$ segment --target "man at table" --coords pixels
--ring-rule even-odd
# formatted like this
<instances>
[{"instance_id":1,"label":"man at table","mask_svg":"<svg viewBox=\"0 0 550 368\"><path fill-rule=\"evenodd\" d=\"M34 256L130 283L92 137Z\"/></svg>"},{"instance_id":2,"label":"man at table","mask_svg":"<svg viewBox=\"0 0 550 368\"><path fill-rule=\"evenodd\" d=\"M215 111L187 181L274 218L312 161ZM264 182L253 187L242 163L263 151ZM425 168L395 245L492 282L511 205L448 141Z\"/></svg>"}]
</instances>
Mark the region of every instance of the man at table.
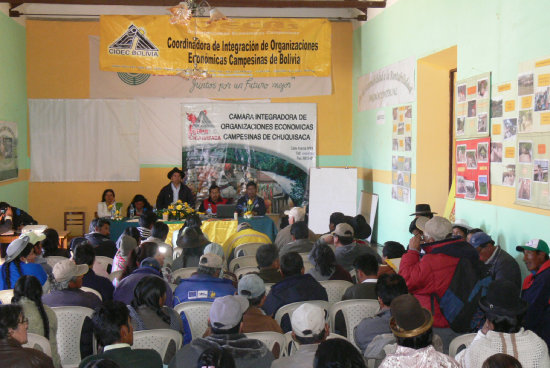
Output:
<instances>
[{"instance_id":1,"label":"man at table","mask_svg":"<svg viewBox=\"0 0 550 368\"><path fill-rule=\"evenodd\" d=\"M156 209L162 209L167 208L169 205L178 201L187 202L193 208L195 204L195 198L190 188L185 185L182 181L185 176L184 172L175 166L167 175L168 179L170 179L170 183L161 189L158 195L156 203Z\"/></svg>"},{"instance_id":2,"label":"man at table","mask_svg":"<svg viewBox=\"0 0 550 368\"><path fill-rule=\"evenodd\" d=\"M200 205L199 210L201 212L205 212L210 208L213 214L217 214L217 204L227 204L229 199L222 198L220 194L220 188L214 183L209 189L209 197L203 200Z\"/></svg>"},{"instance_id":3,"label":"man at table","mask_svg":"<svg viewBox=\"0 0 550 368\"><path fill-rule=\"evenodd\" d=\"M236 209L240 216L250 210L254 216L261 216L265 215L266 211L265 203L263 199L257 196L257 185L254 181L249 181L246 186L246 194L238 199Z\"/></svg>"}]
</instances>

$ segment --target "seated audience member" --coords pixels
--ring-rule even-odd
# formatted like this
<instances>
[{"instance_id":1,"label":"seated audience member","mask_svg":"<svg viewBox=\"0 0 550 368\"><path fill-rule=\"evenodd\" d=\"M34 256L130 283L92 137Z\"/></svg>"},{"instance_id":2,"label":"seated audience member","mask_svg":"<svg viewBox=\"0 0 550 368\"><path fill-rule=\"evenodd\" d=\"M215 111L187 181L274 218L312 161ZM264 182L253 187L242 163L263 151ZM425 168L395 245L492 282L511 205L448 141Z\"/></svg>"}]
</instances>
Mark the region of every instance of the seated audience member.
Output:
<instances>
[{"instance_id":1,"label":"seated audience member","mask_svg":"<svg viewBox=\"0 0 550 368\"><path fill-rule=\"evenodd\" d=\"M243 222L238 225L236 233L232 235L227 239L223 245L223 247L229 254L228 261L227 259L228 264L234 257L234 249L238 246L242 244L251 243L258 243L271 244L271 239L265 234L255 230L251 228L253 227L247 222Z\"/></svg>"},{"instance_id":2,"label":"seated audience member","mask_svg":"<svg viewBox=\"0 0 550 368\"><path fill-rule=\"evenodd\" d=\"M126 234L122 234L117 241L117 246L118 250L114 258L111 272L125 269L127 265L127 261L129 257L131 252L138 247L138 242L135 238L131 236Z\"/></svg>"},{"instance_id":3,"label":"seated audience member","mask_svg":"<svg viewBox=\"0 0 550 368\"><path fill-rule=\"evenodd\" d=\"M422 235L422 230L418 228L416 222L417 224L418 217L415 217L411 222L409 226L409 233L410 233L414 236L418 235L416 234Z\"/></svg>"},{"instance_id":4,"label":"seated audience member","mask_svg":"<svg viewBox=\"0 0 550 368\"><path fill-rule=\"evenodd\" d=\"M220 194L220 188L216 184L212 184L209 189L209 197L202 201L199 207L199 212L207 213L207 210L210 209L212 214L215 215L217 214L217 205L221 204L223 205L228 203L228 199L222 198Z\"/></svg>"},{"instance_id":5,"label":"seated audience member","mask_svg":"<svg viewBox=\"0 0 550 368\"><path fill-rule=\"evenodd\" d=\"M43 293L41 283L33 276L22 276L17 282L14 289L14 294L12 299L12 303L18 303L23 309L23 313L29 321L28 326L28 332L42 336L49 340L52 354L53 365L57 368L61 368L59 353L58 355L56 335L57 331L57 318L52 309L44 305L41 300Z\"/></svg>"},{"instance_id":6,"label":"seated audience member","mask_svg":"<svg viewBox=\"0 0 550 368\"><path fill-rule=\"evenodd\" d=\"M293 241L291 234L291 227L294 223L299 222L305 221L306 212L304 208L300 207L293 207L293 208L284 212L285 215L288 215L288 225L283 228L278 232L276 237L274 243L279 250L285 245ZM317 238L315 234L308 228L308 234L307 238L311 241L314 242Z\"/></svg>"},{"instance_id":7,"label":"seated audience member","mask_svg":"<svg viewBox=\"0 0 550 368\"><path fill-rule=\"evenodd\" d=\"M411 216L415 216L415 218L422 217L420 216L426 217L429 219L433 218L435 213L436 214L438 213L431 211L431 208L429 204L417 204L415 207L415 212L409 215Z\"/></svg>"},{"instance_id":8,"label":"seated audience member","mask_svg":"<svg viewBox=\"0 0 550 368\"><path fill-rule=\"evenodd\" d=\"M166 266L170 266L173 261L173 251L172 246L166 243L166 239L169 232L169 227L165 223L161 221L154 222L151 232L151 236L144 240L146 242L153 242L157 244L160 252L164 255L164 261Z\"/></svg>"},{"instance_id":9,"label":"seated audience member","mask_svg":"<svg viewBox=\"0 0 550 368\"><path fill-rule=\"evenodd\" d=\"M523 368L521 363L517 359L512 356L506 354L498 353L500 354L495 354L485 360L481 368Z\"/></svg>"},{"instance_id":10,"label":"seated audience member","mask_svg":"<svg viewBox=\"0 0 550 368\"><path fill-rule=\"evenodd\" d=\"M310 252L313 247L313 242L308 239L308 228L306 222L302 221L298 221L291 225L291 237L292 241L286 244L279 248L279 253L281 257L288 252L296 252L301 253Z\"/></svg>"},{"instance_id":11,"label":"seated audience member","mask_svg":"<svg viewBox=\"0 0 550 368\"><path fill-rule=\"evenodd\" d=\"M371 235L372 231L370 226L367 222L364 216L359 214L352 218L350 224L354 228L355 238L364 242L367 244L370 244L365 240Z\"/></svg>"},{"instance_id":12,"label":"seated audience member","mask_svg":"<svg viewBox=\"0 0 550 368\"><path fill-rule=\"evenodd\" d=\"M21 235L21 236L10 243L6 251L6 257L2 266L0 266L0 290L13 289L17 281L21 276L26 275L35 276L43 286L47 280L47 274L40 265L33 263L35 255L33 251L34 244L46 238L43 234L38 235L34 231Z\"/></svg>"},{"instance_id":13,"label":"seated audience member","mask_svg":"<svg viewBox=\"0 0 550 368\"><path fill-rule=\"evenodd\" d=\"M127 217L130 217L130 210L133 205L134 211L134 216L140 216L144 214L145 213L152 212L153 208L151 205L144 196L140 194L136 194L132 200L130 204L127 209Z\"/></svg>"},{"instance_id":14,"label":"seated audience member","mask_svg":"<svg viewBox=\"0 0 550 368\"><path fill-rule=\"evenodd\" d=\"M103 359L110 359L117 363L121 368L163 368L163 363L159 353L151 349L132 349L133 339L133 328L131 319L127 307L123 303L115 301L107 301L103 305L96 309L92 317L94 334L98 339L100 344L103 348L103 352L86 358L80 362L79 368L82 368L91 362Z\"/></svg>"},{"instance_id":15,"label":"seated audience member","mask_svg":"<svg viewBox=\"0 0 550 368\"><path fill-rule=\"evenodd\" d=\"M283 280L272 286L270 291L262 308L267 315L274 316L278 309L283 306L295 302L313 300L323 300L328 301L328 296L324 287L309 274L304 274L304 267L302 258L297 252L290 252L281 257L280 268L283 275ZM288 318L283 318L281 326L285 333L291 330Z\"/></svg>"},{"instance_id":16,"label":"seated audience member","mask_svg":"<svg viewBox=\"0 0 550 368\"><path fill-rule=\"evenodd\" d=\"M418 300L413 296L409 294L405 294L394 298L391 304L391 312L390 327L396 338L398 346L395 353L387 355L379 367L382 368L393 368L397 367L410 368L439 367L460 368L460 366L455 360L448 356L435 350L432 344L433 332L432 327L433 319L429 311L421 306Z\"/></svg>"},{"instance_id":17,"label":"seated audience member","mask_svg":"<svg viewBox=\"0 0 550 368\"><path fill-rule=\"evenodd\" d=\"M223 249L220 244L214 243L209 243L204 249L204 254L211 253L216 255L222 258L222 268L220 271L220 278L222 278L230 280L235 288L237 287L237 277L232 273L228 271L226 266L225 259L225 253Z\"/></svg>"},{"instance_id":18,"label":"seated audience member","mask_svg":"<svg viewBox=\"0 0 550 368\"><path fill-rule=\"evenodd\" d=\"M52 359L40 351L35 349L21 347L28 342L27 331L29 325L29 321L25 316L21 306L13 304L7 305L0 305L0 360L3 367L40 368L54 368Z\"/></svg>"},{"instance_id":19,"label":"seated audience member","mask_svg":"<svg viewBox=\"0 0 550 368\"><path fill-rule=\"evenodd\" d=\"M134 297L134 291L136 286L140 280L147 276L152 276L157 277L165 283L167 289L166 292L166 298L165 303L167 306L171 306L173 302L173 293L168 283L163 279L161 271L162 264L161 266L157 257L153 258L149 257L140 262L140 266L129 275L121 280L116 287L113 295L113 299L123 302L127 305L130 304Z\"/></svg>"},{"instance_id":20,"label":"seated audience member","mask_svg":"<svg viewBox=\"0 0 550 368\"><path fill-rule=\"evenodd\" d=\"M361 368L366 368L365 362L359 351L348 341L343 339L336 338L327 340L320 343L315 354L313 366L315 368L331 368L338 367Z\"/></svg>"},{"instance_id":21,"label":"seated audience member","mask_svg":"<svg viewBox=\"0 0 550 368\"><path fill-rule=\"evenodd\" d=\"M101 202L98 203L97 214L99 218L111 217L113 207L116 206L115 195L114 191L111 189L105 189L102 195Z\"/></svg>"},{"instance_id":22,"label":"seated audience member","mask_svg":"<svg viewBox=\"0 0 550 368\"><path fill-rule=\"evenodd\" d=\"M201 227L202 222L198 216L192 216L186 220L185 227L180 230L177 236L176 245L182 249L181 255L172 262L172 269L175 270L180 268L197 267L201 256L204 252L204 249L210 242L203 233Z\"/></svg>"},{"instance_id":23,"label":"seated audience member","mask_svg":"<svg viewBox=\"0 0 550 368\"><path fill-rule=\"evenodd\" d=\"M112 300L113 296L114 288L110 280L104 277L96 275L93 269L93 265L95 260L95 254L93 248L87 241L76 246L73 259L77 265L83 264L88 266L89 270L84 276L82 280L82 286L88 287L98 291L101 295L103 301Z\"/></svg>"},{"instance_id":24,"label":"seated audience member","mask_svg":"<svg viewBox=\"0 0 550 368\"><path fill-rule=\"evenodd\" d=\"M228 350L221 347L214 347L206 350L202 352L195 367L201 368L205 367L212 368L236 368L234 358Z\"/></svg>"},{"instance_id":25,"label":"seated audience member","mask_svg":"<svg viewBox=\"0 0 550 368\"><path fill-rule=\"evenodd\" d=\"M94 229L89 233L85 235L86 240L94 247L94 251L97 256L103 256L111 258L114 258L117 250L116 245L109 237L110 231L110 223L107 219L99 218L97 219L93 219L90 225L90 227Z\"/></svg>"},{"instance_id":26,"label":"seated audience member","mask_svg":"<svg viewBox=\"0 0 550 368\"><path fill-rule=\"evenodd\" d=\"M71 256L69 250L59 248L60 244L59 243L59 234L55 229L51 228L46 228L43 232L46 238L40 242L42 247L44 257L55 256L60 256L68 258Z\"/></svg>"},{"instance_id":27,"label":"seated audience member","mask_svg":"<svg viewBox=\"0 0 550 368\"><path fill-rule=\"evenodd\" d=\"M99 359L95 361L90 361L83 367L81 368L119 368L121 367L117 363L110 359Z\"/></svg>"},{"instance_id":28,"label":"seated audience member","mask_svg":"<svg viewBox=\"0 0 550 368\"><path fill-rule=\"evenodd\" d=\"M170 181L170 183L163 187L160 191L157 197L156 204L156 209L165 209L171 204L175 203L179 200L184 203L188 203L189 206L194 208L195 204L195 197L189 187L185 185L183 180L185 176L185 172L174 166L174 168L168 172L167 176Z\"/></svg>"},{"instance_id":29,"label":"seated audience member","mask_svg":"<svg viewBox=\"0 0 550 368\"><path fill-rule=\"evenodd\" d=\"M34 253L34 258L33 263L40 265L44 270L48 276L50 276L52 272L52 266L50 266L44 256L43 257L44 252L42 248L42 241L38 241L34 244L32 252Z\"/></svg>"},{"instance_id":30,"label":"seated audience member","mask_svg":"<svg viewBox=\"0 0 550 368\"><path fill-rule=\"evenodd\" d=\"M382 263L379 267L378 275L387 274L385 273L391 274L395 274L395 270L387 264L387 259L400 259L406 251L404 247L401 243L394 241L388 241L384 243L382 251Z\"/></svg>"},{"instance_id":31,"label":"seated audience member","mask_svg":"<svg viewBox=\"0 0 550 368\"><path fill-rule=\"evenodd\" d=\"M177 352L175 357L170 363L168 368L178 368L195 367L200 356L205 350L213 348L222 348L229 351L235 361L235 366L241 368L269 368L274 358L272 353L268 349L261 341L254 339L247 338L244 334L240 332L244 314L249 306L248 300L242 296L228 295L215 299L210 309L209 316L209 325L213 334L204 338L196 338Z\"/></svg>"},{"instance_id":32,"label":"seated audience member","mask_svg":"<svg viewBox=\"0 0 550 368\"><path fill-rule=\"evenodd\" d=\"M277 247L273 244L268 243L262 245L257 249L256 256L256 260L260 271L258 275L266 283L276 283L282 280L283 277L279 270L280 264L278 252Z\"/></svg>"},{"instance_id":33,"label":"seated audience member","mask_svg":"<svg viewBox=\"0 0 550 368\"><path fill-rule=\"evenodd\" d=\"M490 236L483 232L479 232L474 234L473 234L469 242L478 252L480 260L486 264L489 268L489 272L494 280L506 279L514 283L519 287L521 286L521 272L518 264L515 259L499 246L495 246L495 243Z\"/></svg>"},{"instance_id":34,"label":"seated audience member","mask_svg":"<svg viewBox=\"0 0 550 368\"><path fill-rule=\"evenodd\" d=\"M266 208L265 203L263 199L257 196L257 185L254 181L249 181L246 186L246 194L238 199L236 209L240 216L249 211L252 212L252 216L264 216L266 212Z\"/></svg>"},{"instance_id":35,"label":"seated audience member","mask_svg":"<svg viewBox=\"0 0 550 368\"><path fill-rule=\"evenodd\" d=\"M480 232L483 232L483 230L479 228L474 228L470 230L469 230L467 235L466 237L466 241L469 243L473 234Z\"/></svg>"},{"instance_id":36,"label":"seated audience member","mask_svg":"<svg viewBox=\"0 0 550 368\"><path fill-rule=\"evenodd\" d=\"M462 219L457 219L452 225L452 232L453 236L463 238L461 239L466 240L468 233L468 231L472 229L473 228L469 225L467 221Z\"/></svg>"},{"instance_id":37,"label":"seated audience member","mask_svg":"<svg viewBox=\"0 0 550 368\"><path fill-rule=\"evenodd\" d=\"M319 344L325 341L330 332L329 326L326 322L324 309L313 304L305 303L296 309L291 316L292 334L292 338L299 344L298 350L288 357L284 357L274 361L271 367L274 368L313 368L315 353L317 352Z\"/></svg>"},{"instance_id":38,"label":"seated audience member","mask_svg":"<svg viewBox=\"0 0 550 368\"><path fill-rule=\"evenodd\" d=\"M345 270L350 271L353 267L353 263L358 256L366 254L370 254L376 257L377 262L381 264L382 260L381 257L372 249L369 246L357 244L354 240L354 231L351 225L344 223L340 223L332 234L334 239L336 262L342 266Z\"/></svg>"},{"instance_id":39,"label":"seated audience member","mask_svg":"<svg viewBox=\"0 0 550 368\"><path fill-rule=\"evenodd\" d=\"M160 252L156 243L148 242L142 242L138 247L133 249L129 254L126 261L126 266L123 270L121 278L122 279L129 275L139 268L142 261L147 258L155 258L159 264L164 261L164 256Z\"/></svg>"},{"instance_id":40,"label":"seated audience member","mask_svg":"<svg viewBox=\"0 0 550 368\"><path fill-rule=\"evenodd\" d=\"M528 303L519 297L520 288L509 280L501 279L491 283L485 296L480 301L480 306L486 317L485 324L468 347L457 354L456 359L463 368L480 367L487 358L497 353L503 353L511 355L518 359L525 368L550 367L550 359L546 343L533 332L522 328L521 324L528 307Z\"/></svg>"},{"instance_id":41,"label":"seated audience member","mask_svg":"<svg viewBox=\"0 0 550 368\"><path fill-rule=\"evenodd\" d=\"M53 268L53 274L54 278L53 285L53 291L42 296L42 302L50 307L73 306L78 306L93 309L101 305L101 300L94 294L90 292L85 292L81 290L83 275L87 273L90 268L86 265L77 265L71 260L64 260L56 264ZM93 342L92 327L89 318L86 318L82 330L80 345L81 356L85 357L93 353L92 346Z\"/></svg>"},{"instance_id":42,"label":"seated audience member","mask_svg":"<svg viewBox=\"0 0 550 368\"><path fill-rule=\"evenodd\" d=\"M308 274L312 275L317 281L332 280L342 280L352 282L353 281L349 273L343 267L336 263L334 252L327 244L319 243L312 250L308 257L311 263L314 267L309 270Z\"/></svg>"},{"instance_id":43,"label":"seated audience member","mask_svg":"<svg viewBox=\"0 0 550 368\"><path fill-rule=\"evenodd\" d=\"M407 286L404 279L400 276L395 274L390 275L384 274L377 280L375 290L380 308L379 312L374 316L363 319L354 329L354 333L355 341L359 349L365 354L367 347L377 335L391 333L389 323L391 315L390 306L393 299L408 292ZM368 356L368 358L376 358L376 356Z\"/></svg>"},{"instance_id":44,"label":"seated audience member","mask_svg":"<svg viewBox=\"0 0 550 368\"><path fill-rule=\"evenodd\" d=\"M141 239L143 241L151 236L151 231L153 227L153 225L157 222L157 218L156 214L151 211L152 212L146 212L139 216L139 225L137 228L140 233Z\"/></svg>"},{"instance_id":45,"label":"seated audience member","mask_svg":"<svg viewBox=\"0 0 550 368\"><path fill-rule=\"evenodd\" d=\"M526 301L530 304L523 323L523 327L536 333L550 346L550 272L549 247L545 241L538 239L533 239L524 245L515 247L518 252L523 252L524 255L523 259L530 273L525 279L523 283L521 297Z\"/></svg>"},{"instance_id":46,"label":"seated audience member","mask_svg":"<svg viewBox=\"0 0 550 368\"><path fill-rule=\"evenodd\" d=\"M353 263L353 267L356 272L357 284L349 287L345 292L341 300L356 299L376 299L377 297L375 290L377 281L378 267L378 263L375 257L369 254L365 254L357 257Z\"/></svg>"},{"instance_id":47,"label":"seated audience member","mask_svg":"<svg viewBox=\"0 0 550 368\"><path fill-rule=\"evenodd\" d=\"M345 222L345 216L343 213L339 212L335 212L330 215L329 222L329 232L325 234L330 234L334 232L338 224Z\"/></svg>"}]
</instances>

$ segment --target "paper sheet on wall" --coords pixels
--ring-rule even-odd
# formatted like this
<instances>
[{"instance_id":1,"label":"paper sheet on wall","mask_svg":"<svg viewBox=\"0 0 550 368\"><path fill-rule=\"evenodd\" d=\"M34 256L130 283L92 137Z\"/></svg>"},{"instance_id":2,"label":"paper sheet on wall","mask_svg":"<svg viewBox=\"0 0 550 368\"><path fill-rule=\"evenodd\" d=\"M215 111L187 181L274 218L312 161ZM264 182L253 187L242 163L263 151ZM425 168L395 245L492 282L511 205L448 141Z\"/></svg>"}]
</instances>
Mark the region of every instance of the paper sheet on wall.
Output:
<instances>
[{"instance_id":1,"label":"paper sheet on wall","mask_svg":"<svg viewBox=\"0 0 550 368\"><path fill-rule=\"evenodd\" d=\"M457 82L455 133L457 139L467 139L479 137L489 137L489 131L490 96L491 88L491 72L467 78Z\"/></svg>"},{"instance_id":2,"label":"paper sheet on wall","mask_svg":"<svg viewBox=\"0 0 550 368\"><path fill-rule=\"evenodd\" d=\"M410 155L412 151L412 105L405 105L392 108L392 150L394 154L392 156L392 198L403 202L410 203L411 174L412 168L412 159ZM398 151L400 155L395 155Z\"/></svg>"},{"instance_id":3,"label":"paper sheet on wall","mask_svg":"<svg viewBox=\"0 0 550 368\"><path fill-rule=\"evenodd\" d=\"M516 204L541 208L550 209L550 186L548 178L548 174L550 155L550 132L542 133L527 133L519 134L517 140L517 153L516 157L517 161Z\"/></svg>"},{"instance_id":4,"label":"paper sheet on wall","mask_svg":"<svg viewBox=\"0 0 550 368\"><path fill-rule=\"evenodd\" d=\"M550 131L550 57L540 59L527 61L519 65L518 86L518 96L517 100L519 112L518 121L518 133Z\"/></svg>"},{"instance_id":5,"label":"paper sheet on wall","mask_svg":"<svg viewBox=\"0 0 550 368\"><path fill-rule=\"evenodd\" d=\"M455 141L456 147L456 198L460 198L482 200L490 201L490 173L489 154L490 138L480 138L471 140Z\"/></svg>"}]
</instances>

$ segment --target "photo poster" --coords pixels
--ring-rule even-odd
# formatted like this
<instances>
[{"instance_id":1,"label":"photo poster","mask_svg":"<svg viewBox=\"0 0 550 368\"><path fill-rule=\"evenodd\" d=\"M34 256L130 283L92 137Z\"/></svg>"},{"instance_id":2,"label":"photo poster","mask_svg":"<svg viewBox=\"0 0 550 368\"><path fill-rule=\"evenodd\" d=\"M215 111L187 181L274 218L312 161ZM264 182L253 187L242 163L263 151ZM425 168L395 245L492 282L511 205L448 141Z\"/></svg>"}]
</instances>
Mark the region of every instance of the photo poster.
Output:
<instances>
[{"instance_id":1,"label":"photo poster","mask_svg":"<svg viewBox=\"0 0 550 368\"><path fill-rule=\"evenodd\" d=\"M488 137L489 133L491 92L491 73L489 72L461 80L457 82L455 133L457 139L468 139L482 137Z\"/></svg>"},{"instance_id":2,"label":"photo poster","mask_svg":"<svg viewBox=\"0 0 550 368\"><path fill-rule=\"evenodd\" d=\"M455 197L476 200L481 200L490 201L490 176L489 149L491 142L490 138L480 138L476 139L459 141L455 141L456 163L456 192Z\"/></svg>"},{"instance_id":3,"label":"photo poster","mask_svg":"<svg viewBox=\"0 0 550 368\"><path fill-rule=\"evenodd\" d=\"M550 131L550 55L545 58L527 61L520 64L517 85L518 83L518 93L519 119L521 119L520 133L535 132L546 132Z\"/></svg>"},{"instance_id":4,"label":"photo poster","mask_svg":"<svg viewBox=\"0 0 550 368\"><path fill-rule=\"evenodd\" d=\"M492 86L491 109L491 141L490 150L491 172L491 184L511 187L515 187L516 153L516 141L518 130L518 115L516 107L517 91L517 84L515 81L498 84Z\"/></svg>"},{"instance_id":5,"label":"photo poster","mask_svg":"<svg viewBox=\"0 0 550 368\"><path fill-rule=\"evenodd\" d=\"M517 139L517 164L516 199L516 204L546 209L550 209L550 189L548 177L548 173L550 156L550 132L542 133L519 133Z\"/></svg>"},{"instance_id":6,"label":"photo poster","mask_svg":"<svg viewBox=\"0 0 550 368\"><path fill-rule=\"evenodd\" d=\"M18 178L17 148L18 138L17 127L17 123L13 122L0 121L0 181Z\"/></svg>"},{"instance_id":7,"label":"photo poster","mask_svg":"<svg viewBox=\"0 0 550 368\"><path fill-rule=\"evenodd\" d=\"M392 199L407 203L410 203L412 160L411 156L412 148L412 105L403 105L392 108Z\"/></svg>"},{"instance_id":8,"label":"photo poster","mask_svg":"<svg viewBox=\"0 0 550 368\"><path fill-rule=\"evenodd\" d=\"M258 196L264 199L268 213L279 213L281 209L302 205L308 198L309 169L316 167L316 141L317 107L314 103L208 103L206 104L182 104L183 141L182 156L183 167L186 168L186 183L197 195L197 203L208 197L208 190L212 183L216 183L220 188L221 196L235 201L245 193L247 181L255 181L258 187Z\"/></svg>"}]
</instances>

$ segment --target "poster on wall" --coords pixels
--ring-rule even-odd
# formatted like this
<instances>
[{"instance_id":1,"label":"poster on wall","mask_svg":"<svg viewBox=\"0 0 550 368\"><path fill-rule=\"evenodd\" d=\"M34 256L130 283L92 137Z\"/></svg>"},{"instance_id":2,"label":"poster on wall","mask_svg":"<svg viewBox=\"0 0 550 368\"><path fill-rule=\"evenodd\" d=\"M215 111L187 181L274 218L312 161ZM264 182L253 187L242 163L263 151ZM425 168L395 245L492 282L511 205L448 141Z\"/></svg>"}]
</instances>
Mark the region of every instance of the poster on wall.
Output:
<instances>
[{"instance_id":1,"label":"poster on wall","mask_svg":"<svg viewBox=\"0 0 550 368\"><path fill-rule=\"evenodd\" d=\"M302 103L275 104L267 103L241 104L213 103L211 104L182 104L183 142L182 156L183 166L187 168L186 181L188 186L196 192L198 201L208 197L208 189L214 181L220 188L222 197L235 200L244 194L247 182L254 181L258 184L258 195L265 200L268 213L280 213L281 209L302 205L307 199L307 189L309 169L316 166L316 104Z\"/></svg>"},{"instance_id":2,"label":"poster on wall","mask_svg":"<svg viewBox=\"0 0 550 368\"><path fill-rule=\"evenodd\" d=\"M520 63L517 83L518 89L518 133L537 132L546 132L550 131L550 57Z\"/></svg>"},{"instance_id":3,"label":"poster on wall","mask_svg":"<svg viewBox=\"0 0 550 368\"><path fill-rule=\"evenodd\" d=\"M548 178L548 174L550 155L550 132L542 133L519 133L517 139L517 153L516 157L517 161L516 204L541 208L546 209L550 209L550 187Z\"/></svg>"},{"instance_id":4,"label":"poster on wall","mask_svg":"<svg viewBox=\"0 0 550 368\"><path fill-rule=\"evenodd\" d=\"M455 142L456 162L456 190L455 197L476 200L481 200L490 201L490 169L489 156L490 138L479 138L481 139L464 140Z\"/></svg>"},{"instance_id":5,"label":"poster on wall","mask_svg":"<svg viewBox=\"0 0 550 368\"><path fill-rule=\"evenodd\" d=\"M392 151L402 151L411 152L412 148L412 105L406 105L393 108L392 111Z\"/></svg>"},{"instance_id":6,"label":"poster on wall","mask_svg":"<svg viewBox=\"0 0 550 368\"><path fill-rule=\"evenodd\" d=\"M11 122L0 121L0 181L18 178L17 150L17 142L18 138L17 133L17 123Z\"/></svg>"},{"instance_id":7,"label":"poster on wall","mask_svg":"<svg viewBox=\"0 0 550 368\"><path fill-rule=\"evenodd\" d=\"M394 154L392 157L392 198L396 200L408 203L410 202L412 159L410 156L412 151L412 105L395 106L392 110L392 150ZM398 151L399 155L395 155Z\"/></svg>"},{"instance_id":8,"label":"poster on wall","mask_svg":"<svg viewBox=\"0 0 550 368\"><path fill-rule=\"evenodd\" d=\"M411 171L412 161L411 157L401 156L392 156L392 198L401 202L410 203L411 176Z\"/></svg>"},{"instance_id":9,"label":"poster on wall","mask_svg":"<svg viewBox=\"0 0 550 368\"><path fill-rule=\"evenodd\" d=\"M490 101L491 83L491 72L467 78L457 82L455 133L457 139L466 139L489 136Z\"/></svg>"},{"instance_id":10,"label":"poster on wall","mask_svg":"<svg viewBox=\"0 0 550 368\"><path fill-rule=\"evenodd\" d=\"M518 130L518 115L515 102L517 97L517 85L515 81L494 85L491 100L491 141L490 150L491 172L491 184L511 187L515 186L516 158L516 141Z\"/></svg>"}]
</instances>

